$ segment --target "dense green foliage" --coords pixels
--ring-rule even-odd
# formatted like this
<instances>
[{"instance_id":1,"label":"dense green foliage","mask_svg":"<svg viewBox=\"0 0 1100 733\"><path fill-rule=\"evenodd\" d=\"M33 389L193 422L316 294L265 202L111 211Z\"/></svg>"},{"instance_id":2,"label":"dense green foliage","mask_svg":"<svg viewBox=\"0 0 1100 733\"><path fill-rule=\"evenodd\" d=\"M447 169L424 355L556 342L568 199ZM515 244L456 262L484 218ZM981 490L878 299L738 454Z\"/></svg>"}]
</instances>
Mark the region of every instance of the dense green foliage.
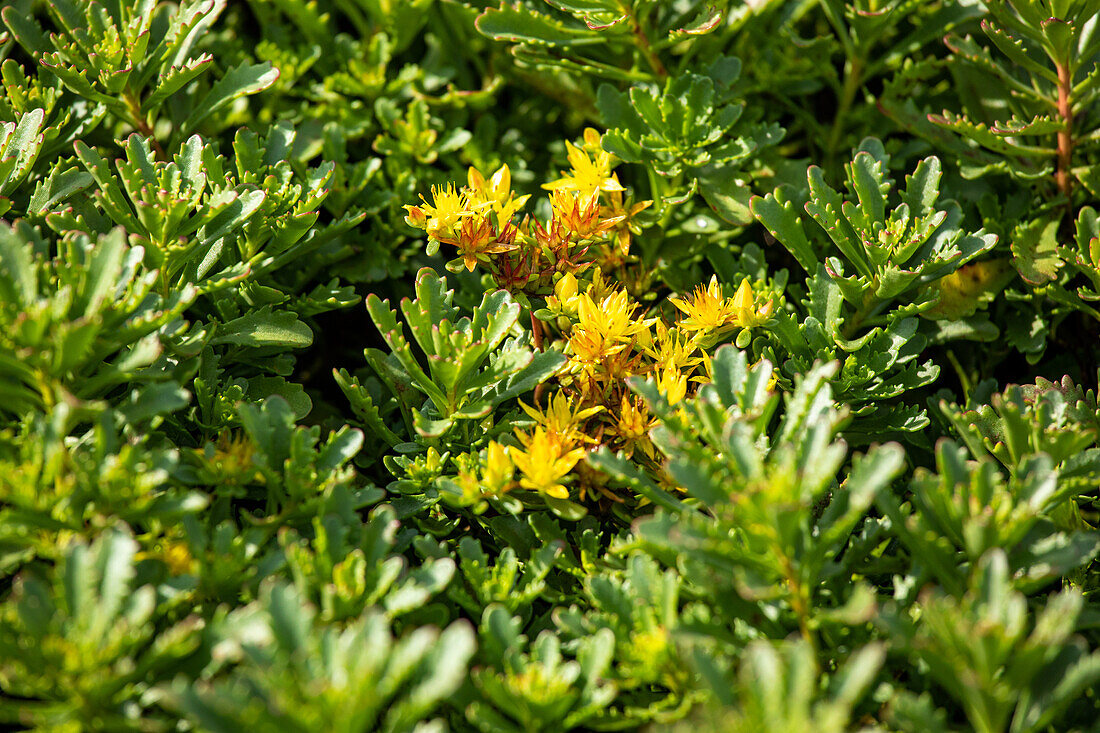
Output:
<instances>
[{"instance_id":1,"label":"dense green foliage","mask_svg":"<svg viewBox=\"0 0 1100 733\"><path fill-rule=\"evenodd\" d=\"M11 0L0 15L0 727L60 731L541 731L645 729L707 731L1033 731L1091 729L1100 717L1100 407L1100 0L181 0Z\"/></svg>"}]
</instances>

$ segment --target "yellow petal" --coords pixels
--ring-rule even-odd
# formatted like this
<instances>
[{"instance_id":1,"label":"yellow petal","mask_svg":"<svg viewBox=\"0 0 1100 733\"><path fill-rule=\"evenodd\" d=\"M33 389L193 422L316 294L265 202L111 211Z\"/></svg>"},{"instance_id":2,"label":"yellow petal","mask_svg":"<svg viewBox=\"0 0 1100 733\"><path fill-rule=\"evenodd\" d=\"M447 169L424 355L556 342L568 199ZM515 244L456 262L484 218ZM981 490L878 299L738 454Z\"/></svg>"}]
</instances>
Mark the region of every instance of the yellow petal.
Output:
<instances>
[{"instance_id":1,"label":"yellow petal","mask_svg":"<svg viewBox=\"0 0 1100 733\"><path fill-rule=\"evenodd\" d=\"M564 303L570 300L578 294L578 283L575 276L571 273L567 272L559 279L554 288L556 296Z\"/></svg>"},{"instance_id":2,"label":"yellow petal","mask_svg":"<svg viewBox=\"0 0 1100 733\"><path fill-rule=\"evenodd\" d=\"M485 186L485 181L484 177L476 168L471 166L468 171L468 184L470 188L476 191L484 190Z\"/></svg>"},{"instance_id":3,"label":"yellow petal","mask_svg":"<svg viewBox=\"0 0 1100 733\"><path fill-rule=\"evenodd\" d=\"M522 400L518 400L519 404L525 413L533 419L538 420L542 417L542 413L538 410L527 405Z\"/></svg>"},{"instance_id":4,"label":"yellow petal","mask_svg":"<svg viewBox=\"0 0 1100 733\"><path fill-rule=\"evenodd\" d=\"M405 205L404 208L409 212L405 219L406 223L415 228L423 229L427 226L428 218L426 214L419 206Z\"/></svg>"},{"instance_id":5,"label":"yellow petal","mask_svg":"<svg viewBox=\"0 0 1100 733\"><path fill-rule=\"evenodd\" d=\"M674 306L686 315L690 315L691 311L690 304L685 299L677 297L670 297L669 300Z\"/></svg>"},{"instance_id":6,"label":"yellow petal","mask_svg":"<svg viewBox=\"0 0 1100 733\"><path fill-rule=\"evenodd\" d=\"M607 192L622 192L626 190L624 189L617 179L617 174L613 173L610 178L603 180L600 185L600 190Z\"/></svg>"},{"instance_id":7,"label":"yellow petal","mask_svg":"<svg viewBox=\"0 0 1100 733\"><path fill-rule=\"evenodd\" d=\"M591 165L591 162L587 154L583 149L579 148L566 140L567 154L567 159L574 170L577 170L585 165Z\"/></svg>"},{"instance_id":8,"label":"yellow petal","mask_svg":"<svg viewBox=\"0 0 1100 733\"><path fill-rule=\"evenodd\" d=\"M549 496L559 499L568 499L569 497L568 490L561 484L557 484L547 488L544 492Z\"/></svg>"},{"instance_id":9,"label":"yellow petal","mask_svg":"<svg viewBox=\"0 0 1100 733\"><path fill-rule=\"evenodd\" d=\"M494 191L506 191L510 190L510 171L506 163L493 174L490 183Z\"/></svg>"},{"instance_id":10,"label":"yellow petal","mask_svg":"<svg viewBox=\"0 0 1100 733\"><path fill-rule=\"evenodd\" d=\"M751 309L753 304L753 295L749 279L744 278L733 299L733 307L738 310L747 309Z\"/></svg>"},{"instance_id":11,"label":"yellow petal","mask_svg":"<svg viewBox=\"0 0 1100 733\"><path fill-rule=\"evenodd\" d=\"M574 177L566 176L565 177L549 183L542 184L541 188L552 191L560 189L574 190L577 188Z\"/></svg>"}]
</instances>

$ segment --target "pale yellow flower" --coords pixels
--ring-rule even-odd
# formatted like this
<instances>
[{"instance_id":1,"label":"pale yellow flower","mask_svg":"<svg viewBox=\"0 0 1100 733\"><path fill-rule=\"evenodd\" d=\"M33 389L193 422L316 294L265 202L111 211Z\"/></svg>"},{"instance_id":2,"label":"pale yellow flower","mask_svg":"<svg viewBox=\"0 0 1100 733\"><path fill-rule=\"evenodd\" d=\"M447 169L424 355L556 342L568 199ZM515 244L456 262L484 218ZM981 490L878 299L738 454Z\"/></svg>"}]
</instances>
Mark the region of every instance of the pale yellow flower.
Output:
<instances>
[{"instance_id":1,"label":"pale yellow flower","mask_svg":"<svg viewBox=\"0 0 1100 733\"><path fill-rule=\"evenodd\" d=\"M515 467L508 455L507 448L495 441L491 441L487 447L485 460L482 470L481 480L484 492L495 494L502 494L509 490L512 486Z\"/></svg>"},{"instance_id":2,"label":"pale yellow flower","mask_svg":"<svg viewBox=\"0 0 1100 733\"><path fill-rule=\"evenodd\" d=\"M744 278L732 300L732 306L736 314L737 323L743 328L750 329L761 325L767 321L773 310L773 303L770 299L758 308L755 305L755 298L748 278Z\"/></svg>"}]
</instances>

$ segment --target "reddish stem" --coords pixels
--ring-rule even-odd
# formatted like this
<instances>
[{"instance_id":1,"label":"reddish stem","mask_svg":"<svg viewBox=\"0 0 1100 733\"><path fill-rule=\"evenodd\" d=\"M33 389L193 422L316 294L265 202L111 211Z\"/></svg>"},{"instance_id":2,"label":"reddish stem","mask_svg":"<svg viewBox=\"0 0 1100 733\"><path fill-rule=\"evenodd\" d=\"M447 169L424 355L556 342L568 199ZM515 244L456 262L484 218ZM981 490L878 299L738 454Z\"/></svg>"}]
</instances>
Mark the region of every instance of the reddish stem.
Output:
<instances>
[{"instance_id":1,"label":"reddish stem","mask_svg":"<svg viewBox=\"0 0 1100 733\"><path fill-rule=\"evenodd\" d=\"M148 138L155 152L161 160L166 160L166 155L164 149L156 138L153 128L141 111L141 107L140 103L135 96L128 92L125 92L124 97L132 118L131 122L139 133Z\"/></svg>"},{"instance_id":2,"label":"reddish stem","mask_svg":"<svg viewBox=\"0 0 1100 733\"><path fill-rule=\"evenodd\" d=\"M635 40L635 44L640 51L654 73L660 78L668 77L668 71L652 48L648 37L634 9L628 6L622 6L623 10L629 15L629 19Z\"/></svg>"},{"instance_id":3,"label":"reddish stem","mask_svg":"<svg viewBox=\"0 0 1100 733\"><path fill-rule=\"evenodd\" d=\"M530 319L533 336L534 345L538 350L542 351L544 350L543 341L543 337L541 323L536 317L533 311L530 314Z\"/></svg>"},{"instance_id":4,"label":"reddish stem","mask_svg":"<svg viewBox=\"0 0 1100 733\"><path fill-rule=\"evenodd\" d=\"M1071 171L1073 145L1072 128L1072 114L1070 100L1070 95L1072 87L1072 79L1068 64L1056 64L1058 79L1058 97L1057 108L1058 114L1065 123L1065 129L1059 132L1057 136L1057 167L1055 175L1056 184L1062 194L1068 196L1072 185Z\"/></svg>"}]
</instances>

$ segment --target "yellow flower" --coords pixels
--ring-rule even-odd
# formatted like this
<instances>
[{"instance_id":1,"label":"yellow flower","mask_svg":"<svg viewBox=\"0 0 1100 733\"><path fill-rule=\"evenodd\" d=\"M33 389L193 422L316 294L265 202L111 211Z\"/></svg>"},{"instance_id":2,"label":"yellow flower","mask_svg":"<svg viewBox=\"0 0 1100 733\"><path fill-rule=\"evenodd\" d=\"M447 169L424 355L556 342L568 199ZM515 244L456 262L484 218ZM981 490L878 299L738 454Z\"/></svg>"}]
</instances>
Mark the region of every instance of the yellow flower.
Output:
<instances>
[{"instance_id":1,"label":"yellow flower","mask_svg":"<svg viewBox=\"0 0 1100 733\"><path fill-rule=\"evenodd\" d=\"M507 449L495 441L491 441L487 448L481 478L483 489L486 493L501 494L507 492L512 486L515 467L508 455Z\"/></svg>"},{"instance_id":2,"label":"yellow flower","mask_svg":"<svg viewBox=\"0 0 1100 733\"><path fill-rule=\"evenodd\" d=\"M173 575L180 575L188 573L193 566L194 561L187 543L181 541L179 542L169 542L163 551L162 556L164 561Z\"/></svg>"},{"instance_id":3,"label":"yellow flower","mask_svg":"<svg viewBox=\"0 0 1100 733\"><path fill-rule=\"evenodd\" d=\"M621 343L608 342L598 333L575 328L570 338L569 343L577 361L586 364L597 364L606 359L611 357L627 348L627 344Z\"/></svg>"},{"instance_id":4,"label":"yellow flower","mask_svg":"<svg viewBox=\"0 0 1100 733\"><path fill-rule=\"evenodd\" d=\"M617 246L618 253L624 257L629 255L632 234L641 234L641 228L634 220L635 216L653 204L652 200L637 202L630 205L624 204L622 192L615 191L608 194L608 204L600 208L600 215L605 220L615 222L613 229L613 239Z\"/></svg>"},{"instance_id":5,"label":"yellow flower","mask_svg":"<svg viewBox=\"0 0 1100 733\"><path fill-rule=\"evenodd\" d=\"M622 351L635 342L641 342L643 346L650 342L649 326L657 319L641 319L634 316L638 304L630 302L628 294L618 289L605 297L597 304L588 293L578 297L578 325L574 328L570 338L570 344L578 360L592 365Z\"/></svg>"},{"instance_id":6,"label":"yellow flower","mask_svg":"<svg viewBox=\"0 0 1100 733\"><path fill-rule=\"evenodd\" d=\"M517 437L523 445L523 450L512 448L510 452L512 461L521 473L520 486L559 499L568 499L569 493L562 481L585 454L583 449L567 449L559 437L551 434L541 427L536 427L531 436L517 430Z\"/></svg>"},{"instance_id":7,"label":"yellow flower","mask_svg":"<svg viewBox=\"0 0 1100 733\"><path fill-rule=\"evenodd\" d=\"M503 201L511 195L510 176L510 170L505 163L487 180L476 167L471 166L468 170L468 194L471 199L489 202L498 202Z\"/></svg>"},{"instance_id":8,"label":"yellow flower","mask_svg":"<svg viewBox=\"0 0 1100 733\"><path fill-rule=\"evenodd\" d=\"M502 165L488 180L474 167L469 167L467 194L471 203L488 205L497 215L498 224L502 225L508 222L528 201L530 195L521 196L517 198L511 188L510 171L507 165Z\"/></svg>"},{"instance_id":9,"label":"yellow flower","mask_svg":"<svg viewBox=\"0 0 1100 733\"><path fill-rule=\"evenodd\" d=\"M562 179L543 185L545 189L554 190L561 189L578 192L583 196L590 196L597 191L613 192L625 190L611 171L612 164L611 156L599 147L600 134L589 127L584 134L586 144L584 148L580 148L567 141L567 156L573 174L562 173Z\"/></svg>"},{"instance_id":10,"label":"yellow flower","mask_svg":"<svg viewBox=\"0 0 1100 733\"><path fill-rule=\"evenodd\" d=\"M773 304L770 299L759 308L755 307L755 299L748 277L743 280L733 298L726 299L716 276L712 277L707 287L699 286L689 298L669 298L674 306L686 315L678 324L680 328L702 334L710 334L734 327L740 327L747 330L761 325L767 321L773 311Z\"/></svg>"},{"instance_id":11,"label":"yellow flower","mask_svg":"<svg viewBox=\"0 0 1100 733\"><path fill-rule=\"evenodd\" d=\"M696 355L698 350L698 344L686 336L677 328L669 328L662 322L658 322L656 329L656 338L653 345L645 351L656 363L661 369L691 370L702 361L702 357Z\"/></svg>"},{"instance_id":12,"label":"yellow flower","mask_svg":"<svg viewBox=\"0 0 1100 733\"><path fill-rule=\"evenodd\" d=\"M546 430L548 434L559 436L566 447L571 447L580 442L597 442L582 432L580 428L586 419L604 410L602 406L582 408L580 404L566 396L564 392L559 391L549 400L546 409L540 411L527 405L520 401L520 406L538 425Z\"/></svg>"},{"instance_id":13,"label":"yellow flower","mask_svg":"<svg viewBox=\"0 0 1100 733\"><path fill-rule=\"evenodd\" d=\"M679 323L679 327L688 331L711 332L736 323L737 313L732 303L726 300L716 276L712 277L707 287L699 286L689 298L670 298L670 302L686 316Z\"/></svg>"},{"instance_id":14,"label":"yellow flower","mask_svg":"<svg viewBox=\"0 0 1100 733\"><path fill-rule=\"evenodd\" d=\"M195 560L190 551L189 545L184 541L165 537L153 543L149 550L139 552L136 556L138 560L153 559L160 559L167 567L171 575L178 576L190 573L194 567Z\"/></svg>"},{"instance_id":15,"label":"yellow flower","mask_svg":"<svg viewBox=\"0 0 1100 733\"><path fill-rule=\"evenodd\" d=\"M455 190L453 183L446 186L433 186L431 189L434 205L429 204L421 194L422 206L403 206L409 213L405 220L410 226L423 229L432 237L441 241L454 238L455 227L461 220L474 214L477 207L471 207L471 203L466 194Z\"/></svg>"},{"instance_id":16,"label":"yellow flower","mask_svg":"<svg viewBox=\"0 0 1100 733\"><path fill-rule=\"evenodd\" d=\"M488 260L488 255L506 252L517 249L518 245L510 242L501 242L491 222L479 216L465 218L454 239L448 238L440 238L441 240L456 246L468 271L472 271L480 258Z\"/></svg>"},{"instance_id":17,"label":"yellow flower","mask_svg":"<svg viewBox=\"0 0 1100 733\"><path fill-rule=\"evenodd\" d=\"M669 404L674 405L683 400L686 395L688 382L688 375L672 366L667 366L657 371L657 387L661 394L668 400Z\"/></svg>"},{"instance_id":18,"label":"yellow flower","mask_svg":"<svg viewBox=\"0 0 1100 733\"><path fill-rule=\"evenodd\" d=\"M204 471L209 473L211 480L230 485L245 485L254 481L264 481L254 460L254 445L247 435L242 433L234 436L228 432L222 432L215 443L207 445L204 449L196 451L203 464Z\"/></svg>"},{"instance_id":19,"label":"yellow flower","mask_svg":"<svg viewBox=\"0 0 1100 733\"><path fill-rule=\"evenodd\" d=\"M474 504L486 497L500 497L512 489L514 485L513 477L515 468L508 455L508 449L495 441L491 441L485 450L480 453L467 453L456 456L454 462L458 470L453 480L461 490L466 504Z\"/></svg>"},{"instance_id":20,"label":"yellow flower","mask_svg":"<svg viewBox=\"0 0 1100 733\"><path fill-rule=\"evenodd\" d=\"M617 224L618 219L602 219L600 215L599 194L594 192L585 197L563 189L553 190L550 196L551 205L554 217L569 233L582 240L594 237Z\"/></svg>"},{"instance_id":21,"label":"yellow flower","mask_svg":"<svg viewBox=\"0 0 1100 733\"><path fill-rule=\"evenodd\" d=\"M592 277L592 281L586 291L589 297L595 301L599 301L617 292L617 285L610 280L604 277L601 269L597 268L593 271Z\"/></svg>"},{"instance_id":22,"label":"yellow flower","mask_svg":"<svg viewBox=\"0 0 1100 733\"><path fill-rule=\"evenodd\" d=\"M578 304L579 325L584 330L598 334L607 341L629 343L643 332L647 332L655 319L640 319L633 317L638 305L631 302L627 293L617 289L602 299L598 305L588 294L580 296Z\"/></svg>"},{"instance_id":23,"label":"yellow flower","mask_svg":"<svg viewBox=\"0 0 1100 733\"><path fill-rule=\"evenodd\" d=\"M483 494L477 464L472 459L465 461L455 461L460 466L454 480L454 481L461 490L463 498L466 503L472 504L476 502L481 498Z\"/></svg>"},{"instance_id":24,"label":"yellow flower","mask_svg":"<svg viewBox=\"0 0 1100 733\"><path fill-rule=\"evenodd\" d=\"M572 272L565 272L554 285L554 294L547 297L546 302L547 309L561 320L562 317L569 319L564 322L559 319L559 329L566 330L570 325L568 321L576 319L578 314L579 292L579 284Z\"/></svg>"},{"instance_id":25,"label":"yellow flower","mask_svg":"<svg viewBox=\"0 0 1100 733\"><path fill-rule=\"evenodd\" d=\"M623 450L629 456L637 449L652 459L654 453L654 448L648 437L649 430L657 424L657 420L650 417L646 408L628 396L624 395L621 402L619 414L616 419L615 430L624 443Z\"/></svg>"},{"instance_id":26,"label":"yellow flower","mask_svg":"<svg viewBox=\"0 0 1100 733\"><path fill-rule=\"evenodd\" d=\"M748 278L744 278L732 300L732 305L736 314L737 323L743 328L750 329L761 325L767 321L773 310L773 303L770 299L759 308L755 307L754 295Z\"/></svg>"}]
</instances>

